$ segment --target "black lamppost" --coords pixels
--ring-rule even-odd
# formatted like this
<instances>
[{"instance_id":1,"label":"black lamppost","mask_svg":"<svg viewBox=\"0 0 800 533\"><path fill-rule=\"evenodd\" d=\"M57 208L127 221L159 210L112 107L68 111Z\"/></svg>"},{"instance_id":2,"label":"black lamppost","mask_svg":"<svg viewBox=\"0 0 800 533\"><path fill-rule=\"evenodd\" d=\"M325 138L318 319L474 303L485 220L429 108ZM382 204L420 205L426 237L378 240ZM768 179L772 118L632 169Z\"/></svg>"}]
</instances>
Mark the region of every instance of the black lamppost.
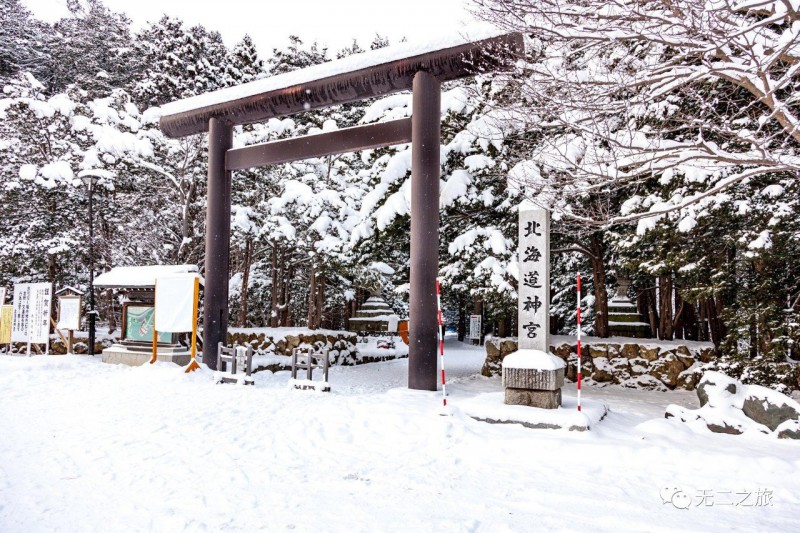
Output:
<instances>
[{"instance_id":1,"label":"black lamppost","mask_svg":"<svg viewBox=\"0 0 800 533\"><path fill-rule=\"evenodd\" d=\"M89 328L88 351L88 355L95 356L95 326L96 314L94 296L94 263L93 240L93 191L100 177L99 173L89 170L79 173L80 178L82 179L88 190L88 206L89 228L89 301L88 324Z\"/></svg>"}]
</instances>

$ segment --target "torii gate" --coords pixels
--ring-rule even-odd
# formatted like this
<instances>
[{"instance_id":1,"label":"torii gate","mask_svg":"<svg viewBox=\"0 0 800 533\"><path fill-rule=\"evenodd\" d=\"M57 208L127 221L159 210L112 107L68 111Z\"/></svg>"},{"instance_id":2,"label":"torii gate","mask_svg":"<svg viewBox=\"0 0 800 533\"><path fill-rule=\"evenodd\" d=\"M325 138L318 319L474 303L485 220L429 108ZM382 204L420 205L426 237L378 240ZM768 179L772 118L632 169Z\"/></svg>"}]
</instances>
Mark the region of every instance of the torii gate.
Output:
<instances>
[{"instance_id":1,"label":"torii gate","mask_svg":"<svg viewBox=\"0 0 800 533\"><path fill-rule=\"evenodd\" d=\"M410 389L437 390L437 305L435 281L438 273L440 150L440 117L441 83L485 72L508 69L524 50L523 37L520 33L500 34L496 32L471 39L463 36L418 47L403 46L386 48L351 56L335 61L170 103L162 107L161 130L169 137L176 138L207 132L209 140L205 265L205 294L203 344L203 362L213 369L216 364L215 346L226 341L228 322L228 291L232 171L403 143L412 143L409 343L410 347L408 385ZM384 95L412 89L412 118L403 119L232 149L233 127Z\"/></svg>"}]
</instances>

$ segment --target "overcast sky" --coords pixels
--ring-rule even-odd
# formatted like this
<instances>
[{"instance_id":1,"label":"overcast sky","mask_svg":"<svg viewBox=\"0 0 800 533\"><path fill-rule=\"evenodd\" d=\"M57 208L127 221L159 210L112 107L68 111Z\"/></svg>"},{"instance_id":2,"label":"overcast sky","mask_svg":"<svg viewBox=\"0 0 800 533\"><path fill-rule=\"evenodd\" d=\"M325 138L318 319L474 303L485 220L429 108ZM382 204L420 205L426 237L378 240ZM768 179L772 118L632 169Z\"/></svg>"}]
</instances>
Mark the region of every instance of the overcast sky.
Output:
<instances>
[{"instance_id":1,"label":"overcast sky","mask_svg":"<svg viewBox=\"0 0 800 533\"><path fill-rule=\"evenodd\" d=\"M332 57L340 49L350 44L355 36L363 48L368 48L376 33L389 37L393 44L405 36L414 41L444 33L457 33L463 25L475 21L466 10L469 0L218 0L104 0L105 5L115 11L127 13L136 28L158 19L165 13L180 18L191 25L201 24L209 29L219 31L229 46L240 40L245 33L249 33L263 56L267 56L275 46L284 46L291 34L300 36L307 43L317 40L320 44L328 46ZM52 22L68 14L65 0L22 0L38 18Z\"/></svg>"}]
</instances>

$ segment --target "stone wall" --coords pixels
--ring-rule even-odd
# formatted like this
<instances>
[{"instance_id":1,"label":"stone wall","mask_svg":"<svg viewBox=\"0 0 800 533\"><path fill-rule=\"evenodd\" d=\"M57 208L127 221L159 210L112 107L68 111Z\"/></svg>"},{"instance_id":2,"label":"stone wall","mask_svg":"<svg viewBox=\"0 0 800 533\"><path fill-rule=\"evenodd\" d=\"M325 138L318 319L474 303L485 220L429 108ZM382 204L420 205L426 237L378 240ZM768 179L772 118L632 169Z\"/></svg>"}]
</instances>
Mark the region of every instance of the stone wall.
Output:
<instances>
[{"instance_id":1,"label":"stone wall","mask_svg":"<svg viewBox=\"0 0 800 533\"><path fill-rule=\"evenodd\" d=\"M51 335L50 349L50 353L54 355L63 355L67 353L66 346L57 335ZM25 354L27 349L27 343L12 343L14 344L0 346L0 353ZM88 338L84 337L74 337L73 351L77 354L84 354L88 353ZM95 353L100 354L102 350L109 347L114 343L116 339L109 337L98 338L95 343ZM40 344L35 347L31 347L32 354L39 354L35 349L44 350L44 345Z\"/></svg>"},{"instance_id":2,"label":"stone wall","mask_svg":"<svg viewBox=\"0 0 800 533\"><path fill-rule=\"evenodd\" d=\"M291 356L293 349L299 347L312 347L316 349L329 349L330 364L348 366L370 361L360 361L356 356L356 347L357 337L355 333L340 331L317 330L320 332L296 330L286 333L276 330L264 332L241 330L228 333L227 342L228 346L252 346L256 355L268 355Z\"/></svg>"},{"instance_id":3,"label":"stone wall","mask_svg":"<svg viewBox=\"0 0 800 533\"><path fill-rule=\"evenodd\" d=\"M386 356L371 355L359 356L357 348L357 334L343 331L319 330L314 331L291 328L283 331L279 328L262 331L250 331L232 328L227 334L227 346L252 346L256 355L265 356L290 356L294 348L311 346L317 349L325 348L329 350L331 364L345 366L396 359L408 354L397 354L393 351L388 351ZM105 335L95 342L95 353L99 354L120 339ZM59 337L51 335L50 353L57 355L66 354L66 347ZM86 355L88 338L75 336L74 353ZM15 343L10 346L12 353L25 353L26 343ZM289 363L282 361L277 367L284 368ZM8 347L1 346L0 353L5 353Z\"/></svg>"},{"instance_id":4,"label":"stone wall","mask_svg":"<svg viewBox=\"0 0 800 533\"><path fill-rule=\"evenodd\" d=\"M715 358L713 346L698 344L682 345L677 343L661 344L642 342L619 343L598 341L582 343L582 373L584 381L591 383L612 383L631 388L641 388L651 390L665 390L679 388L693 390L699 381L702 374L699 367ZM517 350L517 341L513 338L496 338L485 341L487 357L481 372L486 377L501 374L503 357ZM556 342L550 345L550 352L567 362L566 379L575 382L577 374L577 347L575 342Z\"/></svg>"}]
</instances>

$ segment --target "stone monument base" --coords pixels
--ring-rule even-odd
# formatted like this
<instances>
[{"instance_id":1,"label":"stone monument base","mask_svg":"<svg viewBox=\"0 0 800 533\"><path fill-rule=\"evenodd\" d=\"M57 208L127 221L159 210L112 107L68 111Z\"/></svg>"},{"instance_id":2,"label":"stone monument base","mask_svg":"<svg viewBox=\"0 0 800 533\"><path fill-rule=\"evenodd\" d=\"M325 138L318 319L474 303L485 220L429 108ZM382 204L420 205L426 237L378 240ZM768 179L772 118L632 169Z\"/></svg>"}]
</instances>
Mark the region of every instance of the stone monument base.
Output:
<instances>
[{"instance_id":1,"label":"stone monument base","mask_svg":"<svg viewBox=\"0 0 800 533\"><path fill-rule=\"evenodd\" d=\"M561 388L564 384L565 364L563 360L553 355L539 350L523 349L507 356L503 361L503 384L505 391L505 404L535 407L546 409L557 409L561 404Z\"/></svg>"},{"instance_id":2,"label":"stone monument base","mask_svg":"<svg viewBox=\"0 0 800 533\"><path fill-rule=\"evenodd\" d=\"M562 395L560 389L553 391L524 389L507 387L505 390L505 404L510 405L518 405L548 409L555 409L561 406Z\"/></svg>"},{"instance_id":3,"label":"stone monument base","mask_svg":"<svg viewBox=\"0 0 800 533\"><path fill-rule=\"evenodd\" d=\"M110 347L103 350L101 358L102 362L112 364L122 364L130 366L140 366L149 362L152 356L152 352L141 349L132 349L131 347L121 344L115 344ZM183 347L158 347L157 352L157 361L174 363L180 366L187 366L191 360L191 353Z\"/></svg>"}]
</instances>

